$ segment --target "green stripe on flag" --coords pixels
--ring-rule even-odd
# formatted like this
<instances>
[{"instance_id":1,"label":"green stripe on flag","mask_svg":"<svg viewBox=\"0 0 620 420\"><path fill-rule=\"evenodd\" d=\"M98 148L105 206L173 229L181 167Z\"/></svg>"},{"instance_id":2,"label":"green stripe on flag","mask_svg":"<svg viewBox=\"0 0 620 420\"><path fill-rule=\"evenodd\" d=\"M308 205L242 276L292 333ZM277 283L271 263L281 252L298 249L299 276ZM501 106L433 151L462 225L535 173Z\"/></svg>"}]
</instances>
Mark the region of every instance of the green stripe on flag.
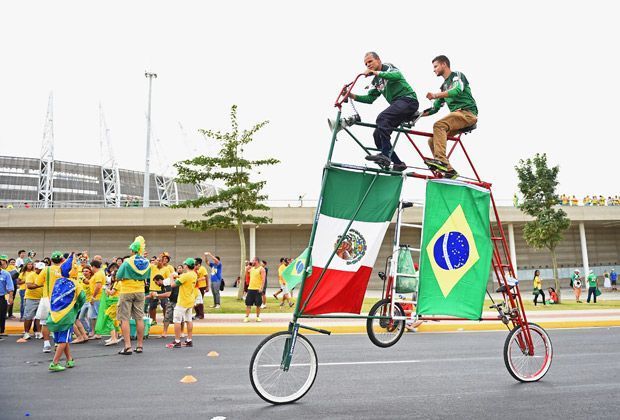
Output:
<instances>
[{"instance_id":1,"label":"green stripe on flag","mask_svg":"<svg viewBox=\"0 0 620 420\"><path fill-rule=\"evenodd\" d=\"M420 315L447 315L471 319L480 319L489 274L492 252L489 224L490 195L489 191L463 183L442 181L429 181L427 185L423 227L423 237L421 249L419 297L417 310Z\"/></svg>"},{"instance_id":2,"label":"green stripe on flag","mask_svg":"<svg viewBox=\"0 0 620 420\"><path fill-rule=\"evenodd\" d=\"M351 220L357 208L375 177L373 174L330 168L327 175L321 208L321 214L336 218ZM400 198L403 179L401 176L387 175L379 175L371 189L355 220L366 222L380 222L391 221Z\"/></svg>"}]
</instances>

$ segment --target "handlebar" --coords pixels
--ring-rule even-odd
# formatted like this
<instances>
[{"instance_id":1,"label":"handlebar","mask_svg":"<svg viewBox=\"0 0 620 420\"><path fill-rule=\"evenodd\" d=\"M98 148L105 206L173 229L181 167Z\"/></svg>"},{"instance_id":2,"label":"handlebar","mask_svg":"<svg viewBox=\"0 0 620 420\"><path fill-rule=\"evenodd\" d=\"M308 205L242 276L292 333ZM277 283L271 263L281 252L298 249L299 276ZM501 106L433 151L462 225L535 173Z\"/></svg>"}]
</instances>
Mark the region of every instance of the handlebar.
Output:
<instances>
[{"instance_id":1,"label":"handlebar","mask_svg":"<svg viewBox=\"0 0 620 420\"><path fill-rule=\"evenodd\" d=\"M341 108L342 104L346 102L353 88L361 76L367 77L365 73L359 73L352 82L344 85L339 94L334 104L334 107Z\"/></svg>"}]
</instances>

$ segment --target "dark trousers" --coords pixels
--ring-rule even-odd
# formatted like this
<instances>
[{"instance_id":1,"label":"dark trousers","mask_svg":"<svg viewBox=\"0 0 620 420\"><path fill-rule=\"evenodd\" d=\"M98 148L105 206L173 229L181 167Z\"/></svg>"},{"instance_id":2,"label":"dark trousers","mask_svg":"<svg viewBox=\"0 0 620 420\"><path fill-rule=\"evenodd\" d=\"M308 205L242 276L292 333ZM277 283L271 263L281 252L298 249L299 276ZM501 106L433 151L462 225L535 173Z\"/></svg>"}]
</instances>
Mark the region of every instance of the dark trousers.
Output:
<instances>
[{"instance_id":1,"label":"dark trousers","mask_svg":"<svg viewBox=\"0 0 620 420\"><path fill-rule=\"evenodd\" d=\"M543 290L541 289L540 288L539 294L535 296L533 301L535 305L536 305L538 301L538 297L541 296L542 298L542 303L546 305L546 298Z\"/></svg>"},{"instance_id":2,"label":"dark trousers","mask_svg":"<svg viewBox=\"0 0 620 420\"><path fill-rule=\"evenodd\" d=\"M7 301L5 297L6 296L0 296L0 334L3 334L5 331L5 323L7 316Z\"/></svg>"},{"instance_id":3,"label":"dark trousers","mask_svg":"<svg viewBox=\"0 0 620 420\"><path fill-rule=\"evenodd\" d=\"M377 127L374 131L373 136L376 147L381 150L381 153L386 156L390 156L390 152L392 148L390 139L392 131L402 123L408 121L418 109L419 105L418 101L412 98L406 97L395 99L389 107L379 114L376 121ZM402 162L395 152L392 150L391 157L391 161L398 164Z\"/></svg>"},{"instance_id":4,"label":"dark trousers","mask_svg":"<svg viewBox=\"0 0 620 420\"><path fill-rule=\"evenodd\" d=\"M596 297L596 287L589 287L588 290L587 303L590 303L591 295L593 298L593 302L595 303L597 302Z\"/></svg>"}]
</instances>

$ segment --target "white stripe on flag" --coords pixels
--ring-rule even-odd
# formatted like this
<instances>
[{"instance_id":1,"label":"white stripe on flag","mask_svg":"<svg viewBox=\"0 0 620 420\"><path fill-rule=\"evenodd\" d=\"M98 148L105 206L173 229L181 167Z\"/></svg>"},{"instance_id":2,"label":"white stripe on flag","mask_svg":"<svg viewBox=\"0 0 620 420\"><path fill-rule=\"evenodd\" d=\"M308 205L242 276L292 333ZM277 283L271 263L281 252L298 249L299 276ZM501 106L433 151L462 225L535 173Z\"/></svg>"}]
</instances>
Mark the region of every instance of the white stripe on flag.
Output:
<instances>
[{"instance_id":1,"label":"white stripe on flag","mask_svg":"<svg viewBox=\"0 0 620 420\"><path fill-rule=\"evenodd\" d=\"M377 223L354 221L349 229L349 233L357 242L360 247L366 247L360 252L360 248L355 248L347 255L335 255L330 264L329 269L357 272L361 266L373 267L388 226L390 222L381 222ZM344 232L349 220L336 218L320 214L312 254L312 266L324 268L338 241L338 237Z\"/></svg>"}]
</instances>

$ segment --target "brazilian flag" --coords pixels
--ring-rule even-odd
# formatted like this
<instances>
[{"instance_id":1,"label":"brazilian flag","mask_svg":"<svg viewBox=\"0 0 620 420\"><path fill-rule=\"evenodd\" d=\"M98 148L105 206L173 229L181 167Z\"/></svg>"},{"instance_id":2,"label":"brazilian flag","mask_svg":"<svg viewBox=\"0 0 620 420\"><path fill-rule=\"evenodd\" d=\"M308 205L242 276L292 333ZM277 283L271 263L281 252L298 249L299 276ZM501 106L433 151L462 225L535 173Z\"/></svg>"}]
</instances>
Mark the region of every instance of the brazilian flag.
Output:
<instances>
[{"instance_id":1,"label":"brazilian flag","mask_svg":"<svg viewBox=\"0 0 620 420\"><path fill-rule=\"evenodd\" d=\"M75 322L86 297L81 285L75 280L68 277L72 267L73 254L61 266L62 277L56 280L52 289L50 299L50 312L46 321L48 329L53 332L61 331L65 331L71 328Z\"/></svg>"},{"instance_id":2,"label":"brazilian flag","mask_svg":"<svg viewBox=\"0 0 620 420\"><path fill-rule=\"evenodd\" d=\"M307 273L308 278L312 272L312 263L311 259L308 254L309 249L307 247L301 254L290 263L282 273L282 276L286 282L289 291L292 291L296 286L300 284L302 279L304 270L306 270L308 274ZM306 267L306 260L308 260L308 267Z\"/></svg>"},{"instance_id":3,"label":"brazilian flag","mask_svg":"<svg viewBox=\"0 0 620 420\"><path fill-rule=\"evenodd\" d=\"M482 313L492 254L492 248L489 224L490 192L486 189L457 181L443 180L427 181L420 265L420 282L417 312L421 315L445 315L471 319L479 319Z\"/></svg>"}]
</instances>

